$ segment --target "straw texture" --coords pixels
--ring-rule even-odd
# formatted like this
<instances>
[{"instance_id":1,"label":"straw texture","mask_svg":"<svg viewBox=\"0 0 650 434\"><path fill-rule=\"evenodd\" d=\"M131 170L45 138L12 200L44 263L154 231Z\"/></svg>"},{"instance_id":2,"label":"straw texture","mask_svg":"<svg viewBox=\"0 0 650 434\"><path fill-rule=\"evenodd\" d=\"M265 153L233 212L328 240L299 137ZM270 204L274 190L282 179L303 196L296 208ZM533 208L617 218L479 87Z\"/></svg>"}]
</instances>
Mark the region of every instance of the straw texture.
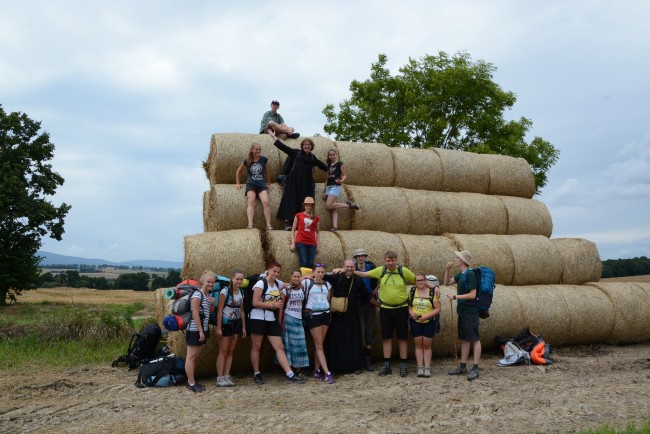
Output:
<instances>
[{"instance_id":1,"label":"straw texture","mask_svg":"<svg viewBox=\"0 0 650 434\"><path fill-rule=\"evenodd\" d=\"M378 266L383 266L384 262L384 253L390 250L396 252L398 256L398 262L403 264L406 258L406 252L399 237L394 234L362 230L357 230L353 231L340 231L336 233L341 242L344 258L352 258L354 250L361 248L365 249L368 254L368 259L372 261Z\"/></svg>"},{"instance_id":2,"label":"straw texture","mask_svg":"<svg viewBox=\"0 0 650 434\"><path fill-rule=\"evenodd\" d=\"M512 285L559 284L562 272L562 260L556 249L554 244L546 237L538 235L507 235L505 238L510 247L515 266L513 276Z\"/></svg>"},{"instance_id":3,"label":"straw texture","mask_svg":"<svg viewBox=\"0 0 650 434\"><path fill-rule=\"evenodd\" d=\"M448 234L449 239L454 242L457 251L467 250L472 254L473 258L471 262L472 267L486 266L491 268L495 271L496 283L508 285L513 281L515 270L515 262L508 240L508 236L488 235L478 235ZM447 261L453 260L455 256L453 250ZM530 248L534 248L533 244Z\"/></svg>"},{"instance_id":4,"label":"straw texture","mask_svg":"<svg viewBox=\"0 0 650 434\"><path fill-rule=\"evenodd\" d=\"M346 189L349 195L360 208L360 210L355 211L354 218L352 224L352 229L357 230L368 230L401 233L406 232L411 218L410 210L402 189L390 187L371 187L347 186Z\"/></svg>"},{"instance_id":5,"label":"straw texture","mask_svg":"<svg viewBox=\"0 0 650 434\"><path fill-rule=\"evenodd\" d=\"M394 186L395 170L393 162L393 154L390 148L384 144L372 143L343 142L337 141L336 145L339 151L340 160L347 165L348 175L346 183L350 185L379 186Z\"/></svg>"},{"instance_id":6,"label":"straw texture","mask_svg":"<svg viewBox=\"0 0 650 434\"><path fill-rule=\"evenodd\" d=\"M438 155L429 149L399 148L390 148L393 156L395 175L394 186L409 189L437 191L435 190L443 190L443 181L442 164Z\"/></svg>"},{"instance_id":7,"label":"straw texture","mask_svg":"<svg viewBox=\"0 0 650 434\"><path fill-rule=\"evenodd\" d=\"M502 155L482 154L481 156L485 161L489 167L490 179L487 194L514 196L525 198L532 198L536 191L534 176L529 164L524 158L516 158Z\"/></svg>"},{"instance_id":8,"label":"straw texture","mask_svg":"<svg viewBox=\"0 0 650 434\"><path fill-rule=\"evenodd\" d=\"M445 267L447 262L453 259L456 248L455 244L449 238L442 236L424 236L401 234L397 234L405 249L405 256L404 263L408 268L414 272L421 272L425 274L434 274L442 282L444 278Z\"/></svg>"},{"instance_id":9,"label":"straw texture","mask_svg":"<svg viewBox=\"0 0 650 434\"><path fill-rule=\"evenodd\" d=\"M470 192L487 194L490 182L490 169L484 156L475 153L435 148L431 150L436 153L440 158L442 164L443 178L443 190L457 192Z\"/></svg>"},{"instance_id":10,"label":"straw texture","mask_svg":"<svg viewBox=\"0 0 650 434\"><path fill-rule=\"evenodd\" d=\"M499 198L506 208L507 216L507 228L506 233L510 235L529 234L543 235L547 237L551 236L553 227L551 215L545 204L536 200L526 199L517 197L503 196L494 196Z\"/></svg>"},{"instance_id":11,"label":"straw texture","mask_svg":"<svg viewBox=\"0 0 650 434\"><path fill-rule=\"evenodd\" d=\"M574 238L559 238L551 240L555 246L562 259L563 268L561 278L561 282L567 284L579 284L592 281L593 282L600 280L602 273L602 263L595 243L584 239Z\"/></svg>"}]
</instances>

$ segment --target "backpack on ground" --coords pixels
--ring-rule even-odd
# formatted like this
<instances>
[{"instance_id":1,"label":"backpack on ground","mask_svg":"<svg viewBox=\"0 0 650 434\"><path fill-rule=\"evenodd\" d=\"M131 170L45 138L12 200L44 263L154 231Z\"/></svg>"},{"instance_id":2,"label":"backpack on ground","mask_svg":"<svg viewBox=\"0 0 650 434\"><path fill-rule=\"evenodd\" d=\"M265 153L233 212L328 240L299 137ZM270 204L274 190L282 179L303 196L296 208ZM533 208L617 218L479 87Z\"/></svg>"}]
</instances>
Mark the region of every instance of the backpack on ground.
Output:
<instances>
[{"instance_id":1,"label":"backpack on ground","mask_svg":"<svg viewBox=\"0 0 650 434\"><path fill-rule=\"evenodd\" d=\"M506 345L510 342L517 344L522 350L530 354L530 360L533 364L540 365L552 365L553 363L550 359L551 348L550 344L546 343L542 336L533 334L528 327L524 327L514 338L507 338L496 336L495 340L505 352Z\"/></svg>"},{"instance_id":2,"label":"backpack on ground","mask_svg":"<svg viewBox=\"0 0 650 434\"><path fill-rule=\"evenodd\" d=\"M434 322L435 332L437 334L440 330L440 312L431 320ZM412 306L415 295L417 288L416 286L413 286L410 291L410 294L408 302L410 306ZM432 308L434 304L435 292L435 288L429 288L429 293L428 297L430 301Z\"/></svg>"},{"instance_id":3,"label":"backpack on ground","mask_svg":"<svg viewBox=\"0 0 650 434\"><path fill-rule=\"evenodd\" d=\"M495 284L495 272L489 267L482 266L475 268L468 268L476 274L477 284L476 299L468 301L462 299L461 302L471 305L475 305L478 310L480 318L485 319L489 317L489 310L492 303ZM464 272L460 275L464 278Z\"/></svg>"},{"instance_id":4,"label":"backpack on ground","mask_svg":"<svg viewBox=\"0 0 650 434\"><path fill-rule=\"evenodd\" d=\"M138 376L134 386L141 388L146 387L164 387L171 386L185 382L187 378L185 372L183 359L172 354L148 361L140 365Z\"/></svg>"},{"instance_id":5,"label":"backpack on ground","mask_svg":"<svg viewBox=\"0 0 650 434\"><path fill-rule=\"evenodd\" d=\"M120 363L124 363L129 367L129 371L135 369L142 363L156 354L156 349L161 336L161 330L159 325L154 323L146 326L137 333L132 335L126 354L121 356L112 363L112 367L117 367Z\"/></svg>"}]
</instances>

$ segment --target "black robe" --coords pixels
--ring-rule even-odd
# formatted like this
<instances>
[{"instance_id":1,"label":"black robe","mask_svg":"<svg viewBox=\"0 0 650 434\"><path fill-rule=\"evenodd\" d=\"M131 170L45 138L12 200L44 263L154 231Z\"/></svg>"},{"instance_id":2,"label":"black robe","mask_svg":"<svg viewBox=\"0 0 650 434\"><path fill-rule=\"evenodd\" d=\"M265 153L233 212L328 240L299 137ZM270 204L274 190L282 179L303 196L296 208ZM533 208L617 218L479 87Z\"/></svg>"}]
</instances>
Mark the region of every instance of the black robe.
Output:
<instances>
[{"instance_id":1,"label":"black robe","mask_svg":"<svg viewBox=\"0 0 650 434\"><path fill-rule=\"evenodd\" d=\"M347 313L331 313L331 322L324 343L324 350L329 370L344 371L351 371L363 369L363 348L361 332L361 327L358 310L361 301L368 297L364 284L358 276L348 277L343 273L338 274L327 274L324 279L332 284L332 296L339 297L349 295ZM350 288L351 279L355 280Z\"/></svg>"},{"instance_id":2,"label":"black robe","mask_svg":"<svg viewBox=\"0 0 650 434\"><path fill-rule=\"evenodd\" d=\"M313 171L314 165L324 171L328 170L327 165L321 161L312 153L306 154L300 149L291 148L277 139L274 144L276 147L289 156L295 158L295 163L292 170L287 176L287 180L283 192L277 215L277 219L292 221L297 213L301 212L304 199L308 196L314 197L315 191L313 176Z\"/></svg>"}]
</instances>

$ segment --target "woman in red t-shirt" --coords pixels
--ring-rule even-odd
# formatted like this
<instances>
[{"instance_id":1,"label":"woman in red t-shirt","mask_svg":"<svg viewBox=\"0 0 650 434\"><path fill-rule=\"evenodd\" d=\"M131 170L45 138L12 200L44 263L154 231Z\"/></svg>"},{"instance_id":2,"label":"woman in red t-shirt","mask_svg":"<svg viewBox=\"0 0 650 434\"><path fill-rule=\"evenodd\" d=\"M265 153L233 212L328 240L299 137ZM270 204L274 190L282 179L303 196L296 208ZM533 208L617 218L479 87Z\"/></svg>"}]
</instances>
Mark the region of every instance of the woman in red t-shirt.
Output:
<instances>
[{"instance_id":1,"label":"woman in red t-shirt","mask_svg":"<svg viewBox=\"0 0 650 434\"><path fill-rule=\"evenodd\" d=\"M309 196L304 199L303 206L303 211L295 215L291 232L292 243L289 250L298 252L299 262L301 267L314 268L314 262L316 254L318 251L319 227L319 217L314 214L314 198Z\"/></svg>"}]
</instances>

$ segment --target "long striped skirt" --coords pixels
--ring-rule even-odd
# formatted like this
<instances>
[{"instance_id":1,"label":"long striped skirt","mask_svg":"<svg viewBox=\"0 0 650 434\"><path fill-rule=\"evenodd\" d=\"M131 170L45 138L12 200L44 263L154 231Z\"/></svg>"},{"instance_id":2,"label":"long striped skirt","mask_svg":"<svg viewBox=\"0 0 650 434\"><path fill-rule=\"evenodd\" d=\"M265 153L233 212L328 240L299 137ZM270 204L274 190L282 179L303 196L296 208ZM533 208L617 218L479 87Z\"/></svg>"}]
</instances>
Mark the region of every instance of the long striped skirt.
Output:
<instances>
[{"instance_id":1,"label":"long striped skirt","mask_svg":"<svg viewBox=\"0 0 650 434\"><path fill-rule=\"evenodd\" d=\"M288 315L284 315L284 321L285 329L283 335L283 342L288 360L291 367L296 368L302 368L310 366L306 345L305 334L303 324L301 319L297 319Z\"/></svg>"}]
</instances>

